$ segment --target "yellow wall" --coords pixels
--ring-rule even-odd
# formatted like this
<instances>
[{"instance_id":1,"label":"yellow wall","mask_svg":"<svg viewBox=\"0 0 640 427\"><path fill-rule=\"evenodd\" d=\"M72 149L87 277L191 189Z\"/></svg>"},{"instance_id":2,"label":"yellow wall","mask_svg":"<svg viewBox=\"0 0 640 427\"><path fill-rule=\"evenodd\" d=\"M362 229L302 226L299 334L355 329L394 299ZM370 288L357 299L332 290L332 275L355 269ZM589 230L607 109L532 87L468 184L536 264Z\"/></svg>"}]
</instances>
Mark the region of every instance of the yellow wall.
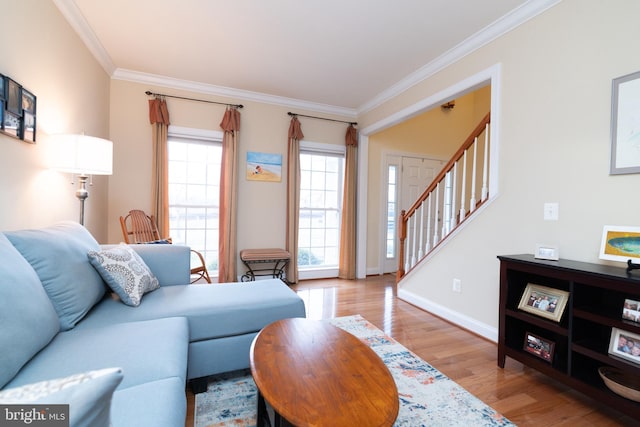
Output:
<instances>
[{"instance_id":1,"label":"yellow wall","mask_svg":"<svg viewBox=\"0 0 640 427\"><path fill-rule=\"evenodd\" d=\"M239 141L238 238L238 249L285 246L286 198L287 136L290 118L287 114L290 108L254 102L247 102L157 87L125 81L113 80L111 86L111 135L115 143L114 172L109 184L109 242L118 242L122 240L118 217L135 208L150 211L150 183L151 129L148 119L148 97L144 92L148 90L173 95L218 101L243 104ZM224 113L225 106L167 98L171 124L176 126L221 131L219 125ZM245 176L246 155L248 151L282 154L283 158L283 178L281 182L248 181ZM330 144L344 144L347 124L311 119L300 117L305 140ZM300 114L314 114L300 110L293 110Z\"/></svg>"},{"instance_id":2,"label":"yellow wall","mask_svg":"<svg viewBox=\"0 0 640 427\"><path fill-rule=\"evenodd\" d=\"M369 126L398 111L496 64L501 64L500 93L500 117L492 117L499 129L499 194L496 200L447 245L423 268L411 275L400 287L421 301L446 313L495 329L498 325L498 293L499 265L496 255L534 252L536 243L557 244L563 258L597 263L603 225L639 225L640 200L636 196L640 175L609 176L611 89L612 79L640 70L640 57L633 54L640 32L636 17L640 14L640 2L629 0L606 2L595 0L565 0L542 14L469 55L377 109L358 118L363 126ZM544 202L559 202L559 221L543 221ZM462 294L452 293L453 278L462 279Z\"/></svg>"},{"instance_id":3,"label":"yellow wall","mask_svg":"<svg viewBox=\"0 0 640 427\"><path fill-rule=\"evenodd\" d=\"M0 39L4 40L0 59L0 73L8 75L37 96L37 142L35 146L0 133L0 230L5 230L46 226L62 220L79 220L79 202L75 197L75 186L70 185L70 176L47 170L45 151L48 135L56 133L80 133L105 138L109 138L109 77L94 58L51 1L22 0L6 3L0 16ZM95 177L86 202L85 223L99 241L106 239L107 177Z\"/></svg>"}]
</instances>

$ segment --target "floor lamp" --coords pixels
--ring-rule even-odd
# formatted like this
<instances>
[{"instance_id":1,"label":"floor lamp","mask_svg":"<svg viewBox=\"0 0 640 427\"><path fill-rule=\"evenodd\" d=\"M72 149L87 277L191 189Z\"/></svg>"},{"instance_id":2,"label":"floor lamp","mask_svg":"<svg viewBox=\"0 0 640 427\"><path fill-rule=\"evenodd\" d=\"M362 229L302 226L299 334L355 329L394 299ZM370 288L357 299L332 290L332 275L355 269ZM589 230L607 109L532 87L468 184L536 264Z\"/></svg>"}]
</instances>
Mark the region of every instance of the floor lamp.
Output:
<instances>
[{"instance_id":1,"label":"floor lamp","mask_svg":"<svg viewBox=\"0 0 640 427\"><path fill-rule=\"evenodd\" d=\"M56 170L76 174L79 183L76 195L80 202L80 211L79 222L84 226L84 202L88 198L87 181L91 175L112 175L112 142L108 140L84 135L56 135L51 137L52 160L51 167Z\"/></svg>"}]
</instances>

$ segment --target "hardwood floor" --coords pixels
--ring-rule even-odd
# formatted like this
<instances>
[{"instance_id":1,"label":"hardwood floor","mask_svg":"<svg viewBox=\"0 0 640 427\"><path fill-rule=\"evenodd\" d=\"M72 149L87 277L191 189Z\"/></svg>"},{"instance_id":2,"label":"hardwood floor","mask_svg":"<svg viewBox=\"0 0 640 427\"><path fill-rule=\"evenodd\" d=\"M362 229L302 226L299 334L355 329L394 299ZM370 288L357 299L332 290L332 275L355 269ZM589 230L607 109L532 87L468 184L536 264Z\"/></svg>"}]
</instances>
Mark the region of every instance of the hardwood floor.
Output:
<instances>
[{"instance_id":1,"label":"hardwood floor","mask_svg":"<svg viewBox=\"0 0 640 427\"><path fill-rule=\"evenodd\" d=\"M320 319L359 314L486 403L520 426L638 426L638 421L625 416L507 357L505 369L497 367L497 345L457 326L396 298L395 278L392 274L353 281L335 279L304 281L291 287L305 300L308 318ZM187 390L188 410L186 427L193 426L194 395Z\"/></svg>"}]
</instances>

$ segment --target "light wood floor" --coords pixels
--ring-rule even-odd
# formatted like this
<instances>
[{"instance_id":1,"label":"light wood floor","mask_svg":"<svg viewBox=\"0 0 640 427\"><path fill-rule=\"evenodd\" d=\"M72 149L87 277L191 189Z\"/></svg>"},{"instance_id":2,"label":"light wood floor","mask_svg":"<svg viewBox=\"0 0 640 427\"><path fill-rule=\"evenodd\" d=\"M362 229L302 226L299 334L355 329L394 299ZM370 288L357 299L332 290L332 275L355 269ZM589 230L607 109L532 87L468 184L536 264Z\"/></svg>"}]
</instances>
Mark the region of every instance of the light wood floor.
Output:
<instances>
[{"instance_id":1,"label":"light wood floor","mask_svg":"<svg viewBox=\"0 0 640 427\"><path fill-rule=\"evenodd\" d=\"M497 345L396 298L395 276L386 275L353 281L335 279L327 280L304 281L291 287L305 300L308 318L320 319L359 314L486 403L520 426L638 426L640 421L630 419L559 383L509 358L504 369L497 367ZM194 395L187 390L188 410L186 427L193 426Z\"/></svg>"}]
</instances>

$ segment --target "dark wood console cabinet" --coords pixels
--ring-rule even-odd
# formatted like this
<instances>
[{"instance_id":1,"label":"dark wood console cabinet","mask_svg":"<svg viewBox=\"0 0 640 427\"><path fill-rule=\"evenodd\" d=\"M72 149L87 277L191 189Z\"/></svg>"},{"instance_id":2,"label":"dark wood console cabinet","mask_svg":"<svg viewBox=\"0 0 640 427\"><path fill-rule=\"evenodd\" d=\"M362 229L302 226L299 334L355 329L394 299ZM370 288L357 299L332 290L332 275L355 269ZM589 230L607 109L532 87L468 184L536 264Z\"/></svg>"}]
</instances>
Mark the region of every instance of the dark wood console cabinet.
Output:
<instances>
[{"instance_id":1,"label":"dark wood console cabinet","mask_svg":"<svg viewBox=\"0 0 640 427\"><path fill-rule=\"evenodd\" d=\"M607 388L598 373L598 367L609 366L621 369L626 373L640 375L640 365L608 353L612 327L640 335L640 324L622 319L623 306L625 299L640 301L640 271L626 272L626 268L565 260L553 261L535 259L533 255L497 256L500 261L500 281L498 367L504 368L507 356L539 371L607 405L640 420L640 403L629 400L614 393ZM560 322L556 322L518 309L519 302L528 283L536 284L569 292L569 298ZM527 331L555 344L553 359L549 362L523 350Z\"/></svg>"}]
</instances>

